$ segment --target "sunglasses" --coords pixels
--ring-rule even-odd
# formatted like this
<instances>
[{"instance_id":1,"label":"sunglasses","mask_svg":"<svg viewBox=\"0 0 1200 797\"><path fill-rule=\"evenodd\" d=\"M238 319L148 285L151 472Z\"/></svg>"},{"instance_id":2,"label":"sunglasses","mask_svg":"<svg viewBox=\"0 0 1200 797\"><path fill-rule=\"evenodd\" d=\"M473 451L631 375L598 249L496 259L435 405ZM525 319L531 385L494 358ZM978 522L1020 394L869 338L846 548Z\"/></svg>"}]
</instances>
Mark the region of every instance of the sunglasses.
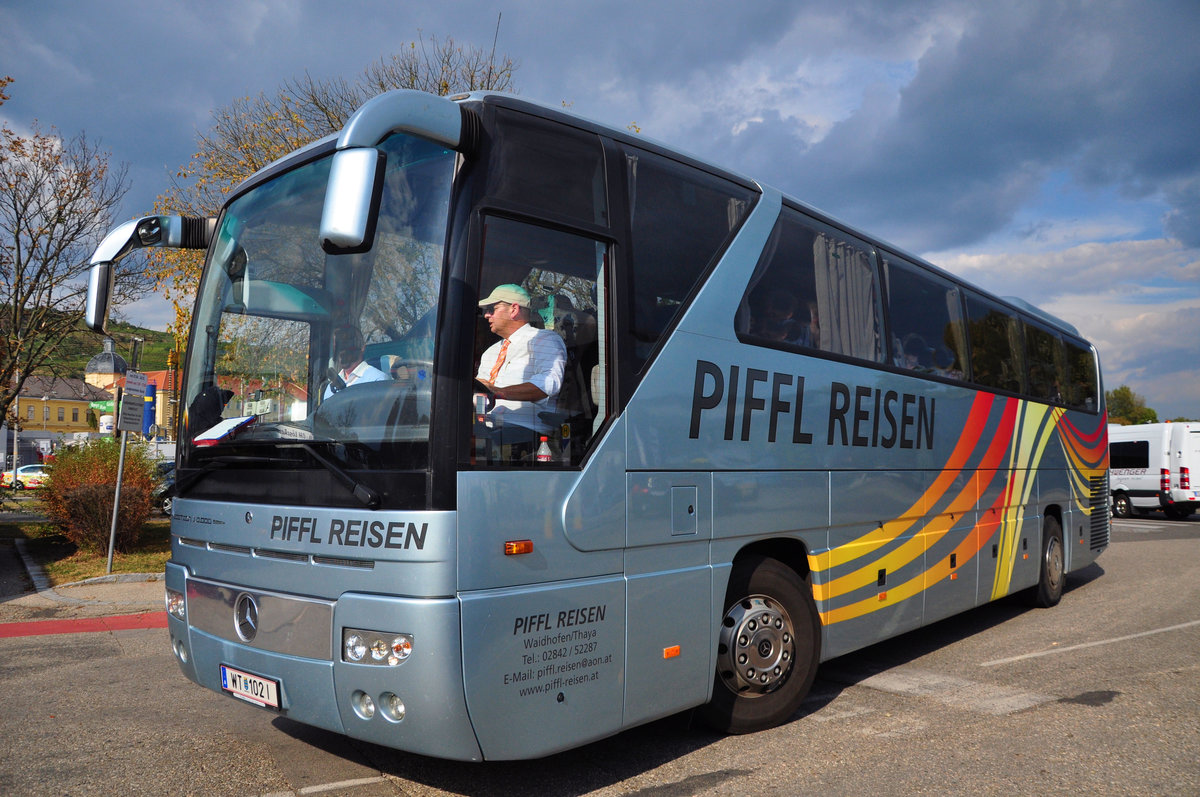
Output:
<instances>
[{"instance_id":1,"label":"sunglasses","mask_svg":"<svg viewBox=\"0 0 1200 797\"><path fill-rule=\"evenodd\" d=\"M485 316L493 314L498 306L503 305L507 306L511 304L506 302L496 302L488 305L485 305L480 308L481 314Z\"/></svg>"}]
</instances>

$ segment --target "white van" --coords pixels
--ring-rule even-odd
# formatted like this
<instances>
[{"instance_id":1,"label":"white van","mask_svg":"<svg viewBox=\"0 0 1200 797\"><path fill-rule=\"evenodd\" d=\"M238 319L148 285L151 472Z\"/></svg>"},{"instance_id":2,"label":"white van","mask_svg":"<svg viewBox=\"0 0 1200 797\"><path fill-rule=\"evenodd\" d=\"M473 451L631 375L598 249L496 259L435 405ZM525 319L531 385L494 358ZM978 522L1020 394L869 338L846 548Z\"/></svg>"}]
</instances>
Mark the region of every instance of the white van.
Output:
<instances>
[{"instance_id":1,"label":"white van","mask_svg":"<svg viewBox=\"0 0 1200 797\"><path fill-rule=\"evenodd\" d=\"M1132 426L1109 425L1110 470L1109 474L1114 516L1123 518L1135 513L1161 509L1169 518L1182 519L1192 515L1200 503L1200 423L1184 423L1137 424ZM1195 470L1197 483L1191 482Z\"/></svg>"}]
</instances>

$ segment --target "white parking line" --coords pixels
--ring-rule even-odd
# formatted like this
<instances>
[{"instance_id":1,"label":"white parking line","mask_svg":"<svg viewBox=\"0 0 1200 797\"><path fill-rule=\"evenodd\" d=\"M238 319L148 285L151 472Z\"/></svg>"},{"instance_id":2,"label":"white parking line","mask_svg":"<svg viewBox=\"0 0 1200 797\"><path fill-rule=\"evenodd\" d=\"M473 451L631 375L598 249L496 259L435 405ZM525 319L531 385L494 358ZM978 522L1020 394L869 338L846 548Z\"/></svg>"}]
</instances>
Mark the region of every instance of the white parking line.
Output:
<instances>
[{"instance_id":1,"label":"white parking line","mask_svg":"<svg viewBox=\"0 0 1200 797\"><path fill-rule=\"evenodd\" d=\"M1006 715L1057 699L1056 696L1034 693L1002 686L987 684L938 673L911 668L896 668L858 681L858 685L896 694L926 697L956 707L997 716Z\"/></svg>"},{"instance_id":2,"label":"white parking line","mask_svg":"<svg viewBox=\"0 0 1200 797\"><path fill-rule=\"evenodd\" d=\"M335 791L339 791L356 787L381 783L388 779L384 776L370 777L309 786L293 791L272 792L261 797L296 797L300 795L309 795Z\"/></svg>"},{"instance_id":3,"label":"white parking line","mask_svg":"<svg viewBox=\"0 0 1200 797\"><path fill-rule=\"evenodd\" d=\"M1200 619L1172 626L1109 639L1102 640L1065 647L1051 649L982 663L980 666L987 667L1002 665L1024 660L1073 651L1093 647L1117 643L1148 636L1180 630L1195 626L1200 625Z\"/></svg>"}]
</instances>

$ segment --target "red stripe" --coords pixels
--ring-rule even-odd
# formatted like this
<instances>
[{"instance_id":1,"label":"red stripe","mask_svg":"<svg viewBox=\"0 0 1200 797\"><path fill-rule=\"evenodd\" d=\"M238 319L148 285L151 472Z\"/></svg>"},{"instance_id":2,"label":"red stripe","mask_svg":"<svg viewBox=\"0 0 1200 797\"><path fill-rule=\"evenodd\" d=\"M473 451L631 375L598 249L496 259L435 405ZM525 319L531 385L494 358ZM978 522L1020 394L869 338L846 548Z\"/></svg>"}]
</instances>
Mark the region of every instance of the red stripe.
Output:
<instances>
[{"instance_id":1,"label":"red stripe","mask_svg":"<svg viewBox=\"0 0 1200 797\"><path fill-rule=\"evenodd\" d=\"M0 638L8 638L47 635L104 632L167 628L167 615L165 611L147 613L76 619L6 623L0 624Z\"/></svg>"}]
</instances>

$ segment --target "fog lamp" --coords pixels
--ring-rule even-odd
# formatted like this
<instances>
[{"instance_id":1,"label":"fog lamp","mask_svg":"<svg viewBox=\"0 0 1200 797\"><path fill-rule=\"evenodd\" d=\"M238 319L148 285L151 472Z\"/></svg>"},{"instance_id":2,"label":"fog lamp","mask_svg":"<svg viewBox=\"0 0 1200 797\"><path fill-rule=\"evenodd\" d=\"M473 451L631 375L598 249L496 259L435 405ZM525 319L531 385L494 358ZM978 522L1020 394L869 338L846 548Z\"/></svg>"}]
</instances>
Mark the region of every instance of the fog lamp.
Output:
<instances>
[{"instance_id":1,"label":"fog lamp","mask_svg":"<svg viewBox=\"0 0 1200 797\"><path fill-rule=\"evenodd\" d=\"M370 719L374 716L376 709L373 699L367 694L360 690L353 693L352 698L354 711L361 719Z\"/></svg>"},{"instance_id":2,"label":"fog lamp","mask_svg":"<svg viewBox=\"0 0 1200 797\"><path fill-rule=\"evenodd\" d=\"M390 692L385 692L380 697L380 709L383 715L388 719L394 722L399 722L404 719L406 712L405 704L399 696Z\"/></svg>"}]
</instances>

